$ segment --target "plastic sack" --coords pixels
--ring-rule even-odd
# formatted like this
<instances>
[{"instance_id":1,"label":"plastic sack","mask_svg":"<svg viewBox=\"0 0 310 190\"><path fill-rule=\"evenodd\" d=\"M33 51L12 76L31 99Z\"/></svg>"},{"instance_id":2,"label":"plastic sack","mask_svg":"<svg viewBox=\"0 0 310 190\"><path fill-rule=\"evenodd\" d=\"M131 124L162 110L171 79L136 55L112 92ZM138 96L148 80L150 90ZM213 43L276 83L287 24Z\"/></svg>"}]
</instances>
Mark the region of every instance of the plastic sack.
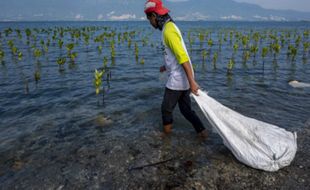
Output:
<instances>
[{"instance_id":1,"label":"plastic sack","mask_svg":"<svg viewBox=\"0 0 310 190\"><path fill-rule=\"evenodd\" d=\"M222 138L224 143L239 161L251 167L267 171L276 171L290 164L294 158L297 150L297 136L296 132L293 133L285 130L274 125L270 124L251 118L242 115L226 107L209 96L208 97L207 93L200 90L198 92L199 96L192 95L195 100L210 123Z\"/></svg>"}]
</instances>

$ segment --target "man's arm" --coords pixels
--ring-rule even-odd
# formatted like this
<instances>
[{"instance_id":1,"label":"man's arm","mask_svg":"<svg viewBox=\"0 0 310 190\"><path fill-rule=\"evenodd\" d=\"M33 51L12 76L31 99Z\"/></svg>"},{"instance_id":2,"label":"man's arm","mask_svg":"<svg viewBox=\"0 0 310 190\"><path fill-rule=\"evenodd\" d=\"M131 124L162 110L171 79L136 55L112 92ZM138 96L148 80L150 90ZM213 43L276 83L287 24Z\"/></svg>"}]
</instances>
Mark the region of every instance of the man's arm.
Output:
<instances>
[{"instance_id":1,"label":"man's arm","mask_svg":"<svg viewBox=\"0 0 310 190\"><path fill-rule=\"evenodd\" d=\"M195 82L193 71L191 67L191 65L188 61L184 63L183 62L182 66L185 71L186 74L190 85L191 92L198 96L198 91L199 87L196 81Z\"/></svg>"}]
</instances>

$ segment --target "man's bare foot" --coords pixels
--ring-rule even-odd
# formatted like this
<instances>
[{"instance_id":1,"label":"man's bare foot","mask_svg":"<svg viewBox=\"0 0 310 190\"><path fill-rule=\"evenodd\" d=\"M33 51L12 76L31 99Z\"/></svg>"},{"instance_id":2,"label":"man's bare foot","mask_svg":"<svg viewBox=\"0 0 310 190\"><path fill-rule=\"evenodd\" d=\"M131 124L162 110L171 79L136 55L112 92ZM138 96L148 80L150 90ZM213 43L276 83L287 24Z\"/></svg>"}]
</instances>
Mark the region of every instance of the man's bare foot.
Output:
<instances>
[{"instance_id":1,"label":"man's bare foot","mask_svg":"<svg viewBox=\"0 0 310 190\"><path fill-rule=\"evenodd\" d=\"M203 139L207 139L208 137L208 133L206 129L204 129L204 130L199 133L198 132L198 137Z\"/></svg>"},{"instance_id":2,"label":"man's bare foot","mask_svg":"<svg viewBox=\"0 0 310 190\"><path fill-rule=\"evenodd\" d=\"M169 125L164 125L163 130L164 128L164 133L166 134L170 134L172 130L172 124L167 124Z\"/></svg>"}]
</instances>

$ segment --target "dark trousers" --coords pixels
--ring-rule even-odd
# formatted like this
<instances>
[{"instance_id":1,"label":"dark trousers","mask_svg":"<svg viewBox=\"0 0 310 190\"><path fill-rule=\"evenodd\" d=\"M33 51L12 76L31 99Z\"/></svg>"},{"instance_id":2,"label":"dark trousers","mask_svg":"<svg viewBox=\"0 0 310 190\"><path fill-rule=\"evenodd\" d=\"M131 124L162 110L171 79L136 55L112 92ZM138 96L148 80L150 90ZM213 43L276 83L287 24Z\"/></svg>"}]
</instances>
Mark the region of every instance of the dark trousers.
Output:
<instances>
[{"instance_id":1,"label":"dark trousers","mask_svg":"<svg viewBox=\"0 0 310 190\"><path fill-rule=\"evenodd\" d=\"M166 88L165 91L164 97L161 108L162 114L163 125L173 124L173 110L178 102L179 108L183 116L192 124L195 129L197 133L199 133L205 129L201 121L194 111L191 108L190 90L178 91L180 90L173 90Z\"/></svg>"}]
</instances>

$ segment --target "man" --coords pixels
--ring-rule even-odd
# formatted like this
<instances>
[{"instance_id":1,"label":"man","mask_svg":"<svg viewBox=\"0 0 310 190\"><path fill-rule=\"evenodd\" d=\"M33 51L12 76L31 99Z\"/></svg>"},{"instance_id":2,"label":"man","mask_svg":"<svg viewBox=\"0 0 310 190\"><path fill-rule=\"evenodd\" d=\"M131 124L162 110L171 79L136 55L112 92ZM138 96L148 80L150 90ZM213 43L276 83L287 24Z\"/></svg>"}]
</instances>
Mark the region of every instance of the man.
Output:
<instances>
[{"instance_id":1,"label":"man","mask_svg":"<svg viewBox=\"0 0 310 190\"><path fill-rule=\"evenodd\" d=\"M164 128L164 132L167 134L171 133L173 121L173 111L177 103L178 103L181 112L187 120L191 122L197 133L202 137L206 137L207 133L202 123L196 114L191 108L191 101L189 96L191 92L197 96L199 87L194 78L194 72L180 31L173 21L168 13L169 9L165 8L160 0L148 0L145 5L145 9L144 11L150 23L154 28L162 31L163 43L165 47L165 65L160 67L160 72L168 71L168 80L166 86L164 97L161 108L162 112L162 117Z\"/></svg>"}]
</instances>

